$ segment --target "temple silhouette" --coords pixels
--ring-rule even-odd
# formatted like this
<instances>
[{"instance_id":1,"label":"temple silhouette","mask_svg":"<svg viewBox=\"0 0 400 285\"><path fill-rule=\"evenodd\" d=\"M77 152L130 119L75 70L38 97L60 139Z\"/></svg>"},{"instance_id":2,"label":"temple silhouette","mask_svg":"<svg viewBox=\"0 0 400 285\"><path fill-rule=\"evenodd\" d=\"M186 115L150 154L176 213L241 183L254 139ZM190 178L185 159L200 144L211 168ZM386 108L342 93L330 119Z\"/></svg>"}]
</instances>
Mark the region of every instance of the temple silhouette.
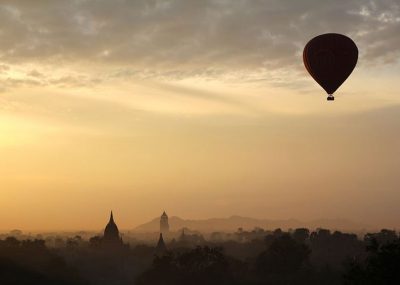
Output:
<instances>
[{"instance_id":1,"label":"temple silhouette","mask_svg":"<svg viewBox=\"0 0 400 285\"><path fill-rule=\"evenodd\" d=\"M169 233L169 229L168 216L165 211L164 211L162 215L161 214L160 223L160 233L161 233L165 236Z\"/></svg>"},{"instance_id":2,"label":"temple silhouette","mask_svg":"<svg viewBox=\"0 0 400 285\"><path fill-rule=\"evenodd\" d=\"M111 247L119 246L123 246L123 241L121 236L120 235L119 230L114 220L113 213L111 210L110 218L108 223L105 228L104 233L102 240L102 245L108 247L113 246Z\"/></svg>"},{"instance_id":3,"label":"temple silhouette","mask_svg":"<svg viewBox=\"0 0 400 285\"><path fill-rule=\"evenodd\" d=\"M169 230L168 216L165 211L164 211L160 218L160 233L158 242L155 250L155 254L158 255L163 255L167 250L167 248L164 241L163 235L164 233L164 236L168 234Z\"/></svg>"},{"instance_id":4,"label":"temple silhouette","mask_svg":"<svg viewBox=\"0 0 400 285\"><path fill-rule=\"evenodd\" d=\"M109 221L105 227L103 237L98 237L101 247L106 249L110 249L122 248L128 246L124 244L120 233L117 225L114 220L113 211L111 211ZM166 243L165 245L164 237L168 235L169 231L168 215L164 211L160 218L160 232L159 239L155 248L155 254L160 255L164 254L167 250Z\"/></svg>"}]
</instances>

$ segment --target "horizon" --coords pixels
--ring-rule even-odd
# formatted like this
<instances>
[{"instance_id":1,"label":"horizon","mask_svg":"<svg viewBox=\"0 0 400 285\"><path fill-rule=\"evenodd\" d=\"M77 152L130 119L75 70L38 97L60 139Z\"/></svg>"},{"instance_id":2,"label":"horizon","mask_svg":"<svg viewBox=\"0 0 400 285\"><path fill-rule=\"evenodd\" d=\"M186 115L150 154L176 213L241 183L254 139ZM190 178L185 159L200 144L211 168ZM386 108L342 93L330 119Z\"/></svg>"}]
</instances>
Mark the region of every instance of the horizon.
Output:
<instances>
[{"instance_id":1,"label":"horizon","mask_svg":"<svg viewBox=\"0 0 400 285\"><path fill-rule=\"evenodd\" d=\"M176 215L170 215L167 213L171 223L171 219L177 218L183 221L197 222L202 221L202 222L212 220L228 220L234 218L243 218L261 222L265 221L278 222L284 222L293 221L298 222L311 230L315 230L319 228L325 228L331 230L338 230L346 232L356 231L375 231L383 229L388 229L397 231L399 228L384 227L377 225L365 224L358 221L339 217L337 218L322 217L309 220L304 220L293 218L279 218L273 219L265 217L254 217L235 214L234 215L197 218L184 217ZM16 227L7 229L0 229L0 233L8 233L15 230L19 230L23 232L36 233L36 234L57 232L64 233L84 231L89 232L102 232L109 219L109 214L106 219L102 223L101 227L94 228L60 228L48 229L20 228ZM114 211L114 219L120 231L136 231L140 227L155 221L158 223L161 214L132 226L126 226L127 223L123 221L121 222L117 214L116 216ZM321 226L322 227L316 226L313 227L307 226L311 223L322 221L335 222L342 222L341 226L332 228ZM357 225L357 228L345 228L343 227L343 222ZM277 228L288 229L291 227L280 226L268 228L261 227L265 230L274 230ZM244 225L240 227L248 230L254 229L254 227ZM193 231L197 229L189 229ZM124 224L125 226L119 226ZM179 229L175 230L179 232ZM221 230L223 233L225 230Z\"/></svg>"}]
</instances>

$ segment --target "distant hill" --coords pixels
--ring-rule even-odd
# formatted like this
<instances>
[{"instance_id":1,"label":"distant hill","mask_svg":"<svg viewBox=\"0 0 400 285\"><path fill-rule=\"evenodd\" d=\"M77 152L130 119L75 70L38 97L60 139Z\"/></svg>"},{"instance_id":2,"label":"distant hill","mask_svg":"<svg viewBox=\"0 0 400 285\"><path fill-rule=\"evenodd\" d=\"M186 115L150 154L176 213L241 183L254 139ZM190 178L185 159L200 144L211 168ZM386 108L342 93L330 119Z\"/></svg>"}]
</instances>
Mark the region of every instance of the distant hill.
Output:
<instances>
[{"instance_id":1,"label":"distant hill","mask_svg":"<svg viewBox=\"0 0 400 285\"><path fill-rule=\"evenodd\" d=\"M238 216L232 216L228 218L215 218L200 220L187 220L174 216L169 218L170 231L177 231L185 227L194 230L202 232L212 232L216 231L225 232L232 232L241 227L245 230L251 230L258 227L268 230L272 230L278 228L285 230L292 228L306 227L310 229L325 228L332 230L351 231L356 231L365 229L370 227L347 220L343 219L323 219L307 222L303 222L295 219L281 220L258 219ZM136 232L155 232L159 231L159 217L157 217L147 223L140 225L133 230Z\"/></svg>"}]
</instances>

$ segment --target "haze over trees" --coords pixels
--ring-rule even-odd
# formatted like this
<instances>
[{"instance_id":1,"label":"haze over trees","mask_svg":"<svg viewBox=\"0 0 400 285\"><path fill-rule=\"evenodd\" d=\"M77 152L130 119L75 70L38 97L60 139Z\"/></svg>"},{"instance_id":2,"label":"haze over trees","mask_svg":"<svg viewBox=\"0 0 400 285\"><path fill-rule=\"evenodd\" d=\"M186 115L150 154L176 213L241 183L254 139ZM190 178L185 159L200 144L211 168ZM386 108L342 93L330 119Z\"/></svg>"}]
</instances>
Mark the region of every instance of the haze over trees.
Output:
<instances>
[{"instance_id":1,"label":"haze over trees","mask_svg":"<svg viewBox=\"0 0 400 285\"><path fill-rule=\"evenodd\" d=\"M400 236L394 231L384 229L379 232L369 233L360 239L354 234L320 229L313 231L303 228L287 231L279 229L271 231L258 228L251 231L239 229L226 238L216 233L205 239L189 231L183 232L176 238L165 240L167 251L157 255L154 241L138 241L112 248L102 246L100 235L87 239L78 236L60 237L57 246L50 242L52 237L46 237L47 242L42 239L19 239L10 236L0 239L0 277L3 285L14 284L22 285L27 284L122 284L154 285L183 284L297 284L398 284L400 276Z\"/></svg>"}]
</instances>

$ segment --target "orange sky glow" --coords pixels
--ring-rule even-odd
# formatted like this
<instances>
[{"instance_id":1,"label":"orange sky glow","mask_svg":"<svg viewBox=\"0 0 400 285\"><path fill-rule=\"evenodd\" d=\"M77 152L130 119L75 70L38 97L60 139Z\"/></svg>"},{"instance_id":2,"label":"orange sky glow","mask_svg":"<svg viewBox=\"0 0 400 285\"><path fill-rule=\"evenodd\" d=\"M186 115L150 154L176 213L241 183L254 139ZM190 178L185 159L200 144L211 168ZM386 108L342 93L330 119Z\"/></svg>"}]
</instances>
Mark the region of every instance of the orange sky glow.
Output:
<instances>
[{"instance_id":1,"label":"orange sky glow","mask_svg":"<svg viewBox=\"0 0 400 285\"><path fill-rule=\"evenodd\" d=\"M227 217L234 214L260 218L309 220L323 218L344 218L375 227L400 228L400 96L399 78L400 64L400 5L394 1L331 1L327 4L317 0L299 1L122 1L115 5L108 1L43 1L35 7L31 1L3 1L0 5L0 217L0 230L20 229L37 230L99 229L103 227L112 208L120 228L130 229L157 216L165 209L170 215L191 218ZM338 91L335 102L327 102L324 92L307 73L302 64L302 47L314 36L326 32L338 32L352 37L360 50L359 63L351 76Z\"/></svg>"}]
</instances>

